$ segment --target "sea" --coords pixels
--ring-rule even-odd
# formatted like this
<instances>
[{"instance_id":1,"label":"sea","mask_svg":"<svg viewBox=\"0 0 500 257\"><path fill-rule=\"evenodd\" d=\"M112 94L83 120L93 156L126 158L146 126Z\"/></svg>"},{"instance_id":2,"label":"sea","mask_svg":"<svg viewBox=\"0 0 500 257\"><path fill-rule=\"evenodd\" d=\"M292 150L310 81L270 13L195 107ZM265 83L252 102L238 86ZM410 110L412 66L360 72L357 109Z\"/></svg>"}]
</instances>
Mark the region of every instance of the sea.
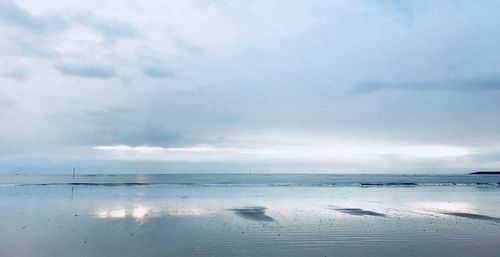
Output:
<instances>
[{"instance_id":1,"label":"sea","mask_svg":"<svg viewBox=\"0 0 500 257\"><path fill-rule=\"evenodd\" d=\"M500 175L413 175L379 174L249 174L126 174L4 175L0 175L0 257L22 257L145 256L445 256L500 256Z\"/></svg>"},{"instance_id":2,"label":"sea","mask_svg":"<svg viewBox=\"0 0 500 257\"><path fill-rule=\"evenodd\" d=\"M70 174L18 175L0 175L0 186L39 186L56 185L89 186L144 186L151 185L174 186L213 186L217 187L230 186L248 186L255 187L259 186L270 187L292 186L303 187L341 187L396 186L489 186L496 187L500 186L500 175L417 175L371 174L253 174L246 174L82 174L74 175Z\"/></svg>"}]
</instances>

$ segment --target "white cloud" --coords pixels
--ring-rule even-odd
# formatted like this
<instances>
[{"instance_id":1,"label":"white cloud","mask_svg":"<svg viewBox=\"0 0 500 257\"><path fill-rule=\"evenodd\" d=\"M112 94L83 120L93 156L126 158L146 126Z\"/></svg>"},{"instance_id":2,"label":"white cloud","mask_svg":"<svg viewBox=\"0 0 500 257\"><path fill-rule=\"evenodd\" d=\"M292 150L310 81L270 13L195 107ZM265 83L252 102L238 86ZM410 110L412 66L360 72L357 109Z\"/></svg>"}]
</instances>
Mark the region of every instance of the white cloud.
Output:
<instances>
[{"instance_id":1,"label":"white cloud","mask_svg":"<svg viewBox=\"0 0 500 257\"><path fill-rule=\"evenodd\" d=\"M262 134L257 133L249 136L241 136L226 139L224 145L198 145L182 147L174 147L115 145L94 146L93 150L98 152L96 158L123 160L139 160L202 161L233 162L243 162L247 163L272 161L297 163L332 163L353 164L369 166L377 166L385 162L389 159L398 159L402 162L412 163L424 160L443 160L466 157L474 153L474 150L466 147L442 145L404 145L393 142L367 141L362 141L339 139L328 136L323 137L315 135L277 133L273 134L266 133ZM263 138L258 138L259 134Z\"/></svg>"},{"instance_id":2,"label":"white cloud","mask_svg":"<svg viewBox=\"0 0 500 257\"><path fill-rule=\"evenodd\" d=\"M204 146L182 147L177 147L169 148L150 146L139 146L117 145L112 145L110 146L98 146L92 147L96 150L105 151L128 152L146 153L169 152L210 152L216 150L215 148L208 146Z\"/></svg>"}]
</instances>

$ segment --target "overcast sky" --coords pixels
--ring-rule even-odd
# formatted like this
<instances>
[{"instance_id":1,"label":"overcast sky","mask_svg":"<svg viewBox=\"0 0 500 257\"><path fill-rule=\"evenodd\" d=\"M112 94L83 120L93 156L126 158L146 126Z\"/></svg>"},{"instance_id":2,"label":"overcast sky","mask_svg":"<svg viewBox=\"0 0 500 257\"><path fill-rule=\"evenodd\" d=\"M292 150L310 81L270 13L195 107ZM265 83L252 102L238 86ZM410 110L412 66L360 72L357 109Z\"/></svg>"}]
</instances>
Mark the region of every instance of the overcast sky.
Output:
<instances>
[{"instance_id":1,"label":"overcast sky","mask_svg":"<svg viewBox=\"0 0 500 257\"><path fill-rule=\"evenodd\" d=\"M478 170L500 169L500 1L454 1L356 0L322 1L236 0L130 1L60 0L56 1L22 0L0 0L0 173L29 173L70 172L73 167L85 173L162 172L254 172L463 173Z\"/></svg>"}]
</instances>

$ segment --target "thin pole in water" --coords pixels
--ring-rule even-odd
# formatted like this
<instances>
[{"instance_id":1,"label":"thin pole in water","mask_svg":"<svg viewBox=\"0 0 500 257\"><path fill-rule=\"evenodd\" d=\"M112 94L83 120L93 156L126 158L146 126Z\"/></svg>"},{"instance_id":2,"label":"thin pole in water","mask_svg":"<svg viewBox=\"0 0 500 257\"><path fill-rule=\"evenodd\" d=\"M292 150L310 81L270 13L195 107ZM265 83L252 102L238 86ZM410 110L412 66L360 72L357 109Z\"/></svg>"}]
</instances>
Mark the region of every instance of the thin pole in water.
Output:
<instances>
[{"instance_id":1,"label":"thin pole in water","mask_svg":"<svg viewBox=\"0 0 500 257\"><path fill-rule=\"evenodd\" d=\"M75 168L73 168L73 181L75 177Z\"/></svg>"}]
</instances>

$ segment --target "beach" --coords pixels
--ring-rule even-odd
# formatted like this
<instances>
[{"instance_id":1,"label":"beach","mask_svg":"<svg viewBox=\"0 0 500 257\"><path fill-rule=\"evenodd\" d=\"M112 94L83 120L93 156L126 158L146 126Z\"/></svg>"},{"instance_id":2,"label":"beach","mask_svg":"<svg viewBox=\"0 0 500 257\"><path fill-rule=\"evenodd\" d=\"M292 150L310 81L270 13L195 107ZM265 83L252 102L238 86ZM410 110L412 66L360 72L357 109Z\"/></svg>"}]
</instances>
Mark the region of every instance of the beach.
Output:
<instances>
[{"instance_id":1,"label":"beach","mask_svg":"<svg viewBox=\"0 0 500 257\"><path fill-rule=\"evenodd\" d=\"M377 176L377 181L352 182L359 180L356 176L334 177L309 175L309 180L300 177L301 183L292 183L295 178L291 175L264 177L214 175L193 177L161 177L149 176L81 177L75 182L67 176L49 176L44 179L11 176L0 178L0 257L23 256L53 257L64 256L292 256L497 256L500 249L500 189L496 177L406 177L398 180L393 176L379 183L383 176Z\"/></svg>"}]
</instances>

